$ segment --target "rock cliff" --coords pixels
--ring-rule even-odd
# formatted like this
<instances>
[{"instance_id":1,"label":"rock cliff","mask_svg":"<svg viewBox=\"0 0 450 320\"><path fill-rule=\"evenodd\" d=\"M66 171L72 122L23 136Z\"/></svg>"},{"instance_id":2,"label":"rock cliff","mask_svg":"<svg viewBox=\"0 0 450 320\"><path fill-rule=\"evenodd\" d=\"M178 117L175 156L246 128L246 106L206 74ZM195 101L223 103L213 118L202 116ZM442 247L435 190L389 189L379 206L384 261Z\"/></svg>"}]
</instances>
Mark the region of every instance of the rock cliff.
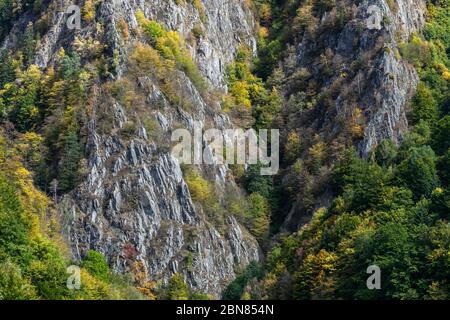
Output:
<instances>
[{"instance_id":1,"label":"rock cliff","mask_svg":"<svg viewBox=\"0 0 450 320\"><path fill-rule=\"evenodd\" d=\"M321 141L328 147L328 169L337 162L340 148L354 145L362 157L368 157L377 145L386 138L397 143L401 142L408 127L407 115L409 103L416 90L419 79L415 68L401 56L401 45L408 42L413 34L420 31L425 22L426 6L425 1L348 1L342 0L327 8L313 6L308 2L301 6L296 17L293 21L292 43L288 45L284 60L276 65L275 71L269 80L280 86L285 97L286 104L282 121L286 136L295 131L300 138L301 159L311 163L311 154L308 148ZM286 207L287 215L286 225L293 223L295 228L309 219L302 218L305 207L304 197L300 197L292 206ZM315 199L310 210L329 205L330 191L326 188L316 192L323 194ZM299 188L310 194L311 190L305 191L313 180L308 176ZM328 170L324 168L318 175L326 176ZM285 175L283 181L289 180Z\"/></svg>"},{"instance_id":2,"label":"rock cliff","mask_svg":"<svg viewBox=\"0 0 450 320\"><path fill-rule=\"evenodd\" d=\"M102 252L114 271L128 273L136 261L142 262L149 279L166 283L175 272L182 273L193 290L219 297L225 286L234 279L236 272L261 257L258 242L230 215L224 216L224 225L219 229L207 216L201 206L194 204L177 160L170 155L169 144L170 133L176 126L192 129L195 123L206 124L219 128L228 128L232 126L227 116L221 113L216 100L206 101L188 77L179 70L178 88L192 104L192 109L188 110L170 101L150 77L140 77L136 85L145 92L142 114L153 120L154 128L165 142L158 141L149 133L135 112L128 110L115 99L106 100L100 89L94 92L90 102L91 110L86 126L86 176L77 188L65 196L59 203L66 235L70 243L74 258L80 260L90 248ZM137 40L135 31L138 26L135 14L142 11L147 19L156 21L169 30L174 30L184 39L190 53L207 82L208 90L225 90L224 69L231 62L238 47L244 44L256 50L255 25L252 13L243 0L186 1L162 0L116 0L96 1L94 15L87 20L82 2L81 29L70 30L66 24L70 13L64 13L73 1L46 1L39 13L26 13L16 22L2 44L2 48L13 50L21 43L17 36L30 24L46 16L47 26L38 43L33 61L43 70L52 66L61 47L68 51L77 51L77 44L86 43L105 45L106 59L115 60L106 81L120 80L128 75L127 62L131 51ZM198 169L220 189L227 187L237 188L224 165ZM131 117L137 126L126 138L120 134ZM99 120L98 113L108 114L107 130L100 130L99 126L105 124L105 120ZM125 28L130 31L126 40L121 32ZM83 62L89 61L89 57L83 57ZM193 35L194 27L199 34Z\"/></svg>"}]
</instances>

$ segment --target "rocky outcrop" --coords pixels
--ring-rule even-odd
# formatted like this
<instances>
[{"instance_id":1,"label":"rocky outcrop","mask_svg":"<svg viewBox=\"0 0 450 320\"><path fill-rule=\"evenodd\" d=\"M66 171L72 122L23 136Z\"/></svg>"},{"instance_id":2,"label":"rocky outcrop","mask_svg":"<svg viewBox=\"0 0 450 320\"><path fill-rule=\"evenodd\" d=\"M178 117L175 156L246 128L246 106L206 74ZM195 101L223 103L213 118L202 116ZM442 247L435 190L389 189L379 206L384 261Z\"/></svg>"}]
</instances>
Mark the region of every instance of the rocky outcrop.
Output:
<instances>
[{"instance_id":1,"label":"rocky outcrop","mask_svg":"<svg viewBox=\"0 0 450 320\"><path fill-rule=\"evenodd\" d=\"M227 65L233 60L235 52L243 44L256 51L256 40L254 36L256 28L254 17L245 0L199 1L200 7L196 7L191 1L157 0L139 0L135 1L121 0L112 0L100 1L96 11L97 22L100 19L105 26L105 36L101 35L94 23L81 20L81 29L69 30L66 25L67 19L74 12L64 13L74 2L67 0L52 1L45 12L50 18L49 29L42 37L36 50L35 63L43 68L53 61L60 46L67 47L71 46L75 37L82 39L94 38L106 43L111 56L115 49L121 54L122 62L126 60L127 48L123 45L118 32L119 21L124 20L131 31L138 26L135 15L138 10L144 12L146 17L159 22L169 29L177 31L186 39L192 54L197 63L199 68L214 87L219 88L227 87L224 80L224 72ZM34 22L38 17L28 14L15 24L9 35L2 43L2 48L13 48L18 46L18 34L21 34L29 22ZM199 34L194 35L194 28L198 30Z\"/></svg>"},{"instance_id":2,"label":"rocky outcrop","mask_svg":"<svg viewBox=\"0 0 450 320\"><path fill-rule=\"evenodd\" d=\"M320 122L323 129L329 122L332 134L339 130L337 118L349 119L355 108L361 109L364 117L364 135L358 146L362 156L367 156L374 147L384 139L390 139L398 143L407 128L406 109L409 100L414 93L419 78L412 65L402 59L398 50L400 42L409 40L412 33L419 31L425 21L426 1L393 1L377 0L375 1L362 1L356 4L352 1L342 1L338 7L329 12L324 13L317 26L320 36L315 37L303 36L297 47L297 69L307 69L314 80L322 83L322 87L328 89L342 85L348 88L333 98L336 106L335 115L328 111L325 119L314 119L315 123ZM333 70L328 76L329 71L318 70L317 65L321 58Z\"/></svg>"},{"instance_id":3,"label":"rocky outcrop","mask_svg":"<svg viewBox=\"0 0 450 320\"><path fill-rule=\"evenodd\" d=\"M116 102L109 111L114 115L114 128L108 135L98 134L95 113L90 123L87 148L89 173L85 182L63 201L61 207L66 217L66 230L76 259L81 259L88 249L93 249L104 253L114 270L121 273L129 272L136 261L141 261L150 279L167 282L175 271L182 273L193 290L204 292L219 297L222 290L234 277L237 269L259 260L259 246L252 236L230 215L226 216L224 229L221 233L204 215L202 208L194 205L177 160L157 146L148 136L145 128L141 126L131 138L125 139L118 134L128 119L125 110ZM186 128L192 128L194 121L193 116L170 105L149 78L141 79L150 89L148 106L163 104L163 108L153 112L162 132L169 132L174 122L183 123ZM224 166L215 166L208 171L217 183L225 184ZM201 102L195 115L198 122L208 118L205 114L207 106ZM202 101L197 92L191 87L193 96ZM219 128L223 124L215 123Z\"/></svg>"},{"instance_id":4,"label":"rocky outcrop","mask_svg":"<svg viewBox=\"0 0 450 320\"><path fill-rule=\"evenodd\" d=\"M307 148L318 141L326 142L328 159L322 171L317 175L327 175L327 171L339 160L340 151L352 145L356 147L362 157L368 157L377 145L386 138L397 143L401 142L408 127L407 115L410 99L414 94L419 80L416 69L401 56L400 45L409 41L412 34L420 31L425 22L426 5L424 1L406 1L367 0L363 1L337 0L334 5L324 9L311 8L305 3L301 9L303 17L296 22L293 45L288 45L284 60L279 64L277 72L282 75L281 86L286 102L283 118L285 137L293 130L299 135L303 150L299 156L300 160L311 159ZM283 178L283 184L300 190L301 196L286 205L285 227L292 230L309 221L311 212L321 207L329 206L333 197L332 192L322 185L312 205L303 199L310 194L311 180L304 178L298 187L289 185L293 168L289 168Z\"/></svg>"},{"instance_id":5,"label":"rocky outcrop","mask_svg":"<svg viewBox=\"0 0 450 320\"><path fill-rule=\"evenodd\" d=\"M189 2L182 5L176 5L173 0L156 0L148 3L142 2L140 6L149 18L162 22L171 30L176 30L187 39L191 38L191 50L200 69L215 87L221 87L225 85L223 75L226 67L233 58L237 48L244 44L256 51L255 28L255 22L252 13L243 0L201 1L203 8L199 10ZM194 28L201 30L201 35L197 38L191 33Z\"/></svg>"},{"instance_id":6,"label":"rocky outcrop","mask_svg":"<svg viewBox=\"0 0 450 320\"><path fill-rule=\"evenodd\" d=\"M182 273L193 290L219 297L225 286L233 280L237 271L260 259L258 242L230 214L225 214L223 224L220 228L214 225L201 206L194 204L177 160L170 155L168 138L175 126L182 126L192 130L194 126L208 124L220 128L232 127L228 117L218 112L217 101L206 101L183 71L178 73L179 88L193 105L192 110L183 110L181 106L169 102L155 82L149 77L140 77L137 86L146 91L145 116L153 118L162 140L154 140L138 117L113 99L107 102L97 91L92 98L92 111L87 125L86 164L86 179L72 192L64 196L59 205L65 228L65 233L71 245L74 258L78 261L91 249L104 253L113 270L122 273L129 272L137 261L141 262L149 279L166 283L175 272ZM226 89L224 78L225 66L231 62L237 49L244 44L256 50L253 15L243 0L212 0L198 2L166 0L108 0L97 3L94 21L81 20L81 29L68 30L66 22L69 15L65 12L71 1L50 1L42 15L47 13L49 24L47 32L41 35L33 62L44 69L52 65L61 46L67 51L76 50L76 43L98 43L105 46L106 58L115 61L109 80L115 80L126 76L128 55L138 36L133 32L138 26L135 13L142 11L148 19L157 21L168 29L177 31L184 38L193 57L211 89ZM224 165L212 165L198 169L220 189L224 189L226 184L237 188ZM30 22L35 22L39 17L28 14L18 22L2 44L3 48L15 49L19 44L15 36ZM109 115L108 130L101 130L98 114L102 112ZM131 116L137 127L125 136L120 133ZM120 32L124 22L131 35L125 41ZM193 27L201 31L194 35ZM82 57L84 63L88 58Z\"/></svg>"},{"instance_id":7,"label":"rocky outcrop","mask_svg":"<svg viewBox=\"0 0 450 320\"><path fill-rule=\"evenodd\" d=\"M369 91L361 100L367 103L368 117L363 141L359 144L359 148L363 156L367 156L379 142L385 139L390 139L397 143L401 141L403 133L407 130L406 108L419 80L415 68L398 56L399 41L408 41L412 33L420 31L425 21L426 6L424 1L412 1L403 0L399 1L379 1L363 3L361 10L366 10L370 4L378 7L385 22L382 26L387 47L375 66L378 71L377 77L367 79L372 82Z\"/></svg>"}]
</instances>

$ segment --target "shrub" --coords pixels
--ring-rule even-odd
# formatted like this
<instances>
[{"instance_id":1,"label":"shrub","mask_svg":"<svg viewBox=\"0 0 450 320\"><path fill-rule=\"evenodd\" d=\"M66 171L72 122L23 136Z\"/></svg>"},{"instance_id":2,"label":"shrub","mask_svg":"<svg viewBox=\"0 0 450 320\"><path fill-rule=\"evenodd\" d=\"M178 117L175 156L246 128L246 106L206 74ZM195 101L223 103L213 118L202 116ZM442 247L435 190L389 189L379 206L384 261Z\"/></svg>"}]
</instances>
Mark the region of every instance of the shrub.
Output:
<instances>
[{"instance_id":1,"label":"shrub","mask_svg":"<svg viewBox=\"0 0 450 320\"><path fill-rule=\"evenodd\" d=\"M82 18L88 22L90 22L94 20L96 12L95 11L95 4L94 0L85 0L85 2L83 6L81 11L83 16L84 17Z\"/></svg>"},{"instance_id":2,"label":"shrub","mask_svg":"<svg viewBox=\"0 0 450 320\"><path fill-rule=\"evenodd\" d=\"M213 196L210 183L200 176L200 174L194 168L185 170L184 178L188 186L193 200L198 202L204 204L210 200Z\"/></svg>"},{"instance_id":3,"label":"shrub","mask_svg":"<svg viewBox=\"0 0 450 320\"><path fill-rule=\"evenodd\" d=\"M8 260L0 263L0 300L24 300L35 299L37 296L34 288L31 284L28 279L22 277L22 273L19 267L15 264Z\"/></svg>"},{"instance_id":4,"label":"shrub","mask_svg":"<svg viewBox=\"0 0 450 320\"><path fill-rule=\"evenodd\" d=\"M109 267L106 261L104 256L100 252L89 250L83 260L82 266L91 274L95 277L100 280L107 281L110 276L110 272Z\"/></svg>"},{"instance_id":5,"label":"shrub","mask_svg":"<svg viewBox=\"0 0 450 320\"><path fill-rule=\"evenodd\" d=\"M188 286L184 280L183 276L179 273L175 273L171 278L168 285L167 292L167 298L170 300L188 300L190 295Z\"/></svg>"}]
</instances>

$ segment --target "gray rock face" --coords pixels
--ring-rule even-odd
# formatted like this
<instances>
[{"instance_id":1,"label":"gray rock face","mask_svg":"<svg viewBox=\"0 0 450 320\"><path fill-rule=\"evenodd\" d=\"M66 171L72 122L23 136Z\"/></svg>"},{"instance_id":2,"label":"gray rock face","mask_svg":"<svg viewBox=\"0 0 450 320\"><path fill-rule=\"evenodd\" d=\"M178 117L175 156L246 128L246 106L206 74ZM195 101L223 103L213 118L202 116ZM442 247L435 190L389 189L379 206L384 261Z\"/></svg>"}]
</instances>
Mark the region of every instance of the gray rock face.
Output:
<instances>
[{"instance_id":1,"label":"gray rock face","mask_svg":"<svg viewBox=\"0 0 450 320\"><path fill-rule=\"evenodd\" d=\"M414 93L419 80L415 69L404 60L396 58L395 53L401 40L407 41L412 33L419 31L425 21L426 6L424 1L414 1L403 0L395 1L396 7L391 9L386 1L376 1L374 4L381 8L381 14L391 23L384 25L387 44L387 49L379 59L377 66L381 73L374 83L377 87L368 95L378 94L382 99L375 99L366 95L362 100L366 101L371 100L376 102L369 104L370 114L368 118L363 140L359 146L362 155L367 156L372 149L384 139L390 139L398 143L402 138L402 134L407 130L406 107L409 100Z\"/></svg>"},{"instance_id":2,"label":"gray rock face","mask_svg":"<svg viewBox=\"0 0 450 320\"><path fill-rule=\"evenodd\" d=\"M258 242L230 215L226 214L220 230L212 224L201 206L194 204L178 163L169 153L168 137L177 124L192 130L196 123L213 125L217 128L232 127L228 117L218 112L215 102L206 102L186 75L179 71L180 89L195 107L188 111L168 102L162 91L149 77L138 78L138 86L148 91L145 106L158 125L163 141L155 141L136 116L117 101L113 101L103 110L105 103L100 96L93 102L93 111L87 126L86 167L86 179L72 192L64 197L59 206L65 222L65 231L71 245L74 258L80 260L90 248L104 253L113 270L122 273L129 272L136 261L142 262L149 279L166 283L175 272L180 272L193 289L218 298L225 286L234 279L236 271L261 258ZM118 56L114 79L127 75L126 63L130 48L137 39L132 30L137 27L136 12L141 10L148 19L156 20L169 29L177 31L184 38L193 57L212 89L224 89L224 67L231 62L237 49L243 44L255 49L254 20L251 12L243 0L213 0L201 1L201 7L196 7L188 1L158 0L108 0L100 2L96 9L96 21L102 21L101 29L95 22L81 22L81 30L68 30L66 24L68 15L64 13L71 1L53 1L47 9L51 18L49 30L41 38L33 61L42 68L51 66L60 48L73 49L76 38L82 41L94 39L107 46L109 57ZM207 169L199 168L219 188L225 189L225 184L234 184L233 180L227 177L227 166L211 164ZM14 36L34 18L27 16L18 22L11 33L1 45L5 48L13 48L18 45ZM110 132L99 130L98 112L107 112L112 120ZM125 137L119 133L133 116L137 128ZM130 37L125 43L120 35L119 24L124 20L130 31ZM193 27L203 30L197 40L193 35Z\"/></svg>"},{"instance_id":3,"label":"gray rock face","mask_svg":"<svg viewBox=\"0 0 450 320\"><path fill-rule=\"evenodd\" d=\"M285 108L286 115L283 119L286 124L286 134L295 130L307 144L317 138L327 144L329 159L328 166L339 158L339 148L345 148L352 144L356 146L361 156L367 157L378 144L385 139L390 139L397 143L401 142L408 127L406 115L410 100L415 92L419 79L415 68L402 58L399 47L402 42L408 42L412 33L420 31L425 21L425 1L349 0L338 0L335 7L321 14L313 13L310 17L311 25L298 27L299 32L294 35L293 45L287 48L286 58L280 63L278 72L282 77L282 89L287 101ZM286 206L287 213L284 225L288 230L296 230L301 225L308 222L311 209L305 206L305 200L299 196L293 203ZM314 209L330 206L332 195L329 190L321 190L321 195L315 200ZM290 169L282 180L289 187ZM305 150L300 157L305 158L309 156ZM307 180L299 189L309 185Z\"/></svg>"},{"instance_id":4,"label":"gray rock face","mask_svg":"<svg viewBox=\"0 0 450 320\"><path fill-rule=\"evenodd\" d=\"M239 0L230 0L214 1L202 0L203 10L199 12L192 4L177 6L173 0L155 0L148 3L141 1L140 6L149 18L162 22L172 30L176 30L186 38L195 38L191 31L194 27L202 30L202 35L191 44L191 50L200 69L215 87L221 87L225 85L223 75L226 66L233 59L237 48L241 45L246 45L256 51L256 41L254 37L255 29L255 22L252 13L246 6L245 1Z\"/></svg>"},{"instance_id":5,"label":"gray rock face","mask_svg":"<svg viewBox=\"0 0 450 320\"><path fill-rule=\"evenodd\" d=\"M408 125L405 113L408 102L415 90L419 78L412 65L402 59L398 51L399 42L408 41L411 34L420 30L424 23L426 10L425 1L390 1L392 8L388 5L388 1L383 0L367 1L353 3L353 7L341 8L323 15L318 27L327 30L333 23L335 30L321 35L320 40L303 37L301 42L297 45L297 69L306 68L314 79L321 83L323 87L330 87L341 82L346 82L346 89L334 99L336 106L335 115L327 114L327 118L319 120L322 124L335 121L331 134L337 131L337 118L348 119L356 106L362 110L364 117L364 136L358 145L361 155L365 157L383 138L399 142ZM322 53L322 59L330 59L329 63L335 68L330 76L318 70L311 61L321 49L320 45L328 49ZM339 11L347 11L348 20L341 26L336 26L335 18ZM369 27L368 23L374 15L373 7L375 7L381 28ZM347 74L351 74L352 79L346 78Z\"/></svg>"},{"instance_id":6,"label":"gray rock face","mask_svg":"<svg viewBox=\"0 0 450 320\"><path fill-rule=\"evenodd\" d=\"M225 231L221 233L207 220L201 208L194 205L177 160L166 152L161 152L147 136L146 129L141 126L129 140L125 140L117 133L128 119L123 109L117 102L109 110L114 116L112 135L97 134L96 116L91 119L87 147L89 172L86 180L72 195L66 196L61 205L62 211L69 217L66 231L72 244L74 256L79 260L90 248L104 253L114 270L121 273L129 271L135 261L141 261L150 279L167 282L173 273L181 272L193 289L219 297L224 286L234 279L236 268L244 267L253 261L259 261L259 247L255 239L231 215L225 218ZM179 108L175 109L168 104L161 110L157 110L154 114L163 131L168 130L175 120L188 128L194 124L194 118ZM162 94L149 78L139 80L151 89L149 105L161 103ZM223 166L214 166L211 171L218 183L225 183L221 174ZM207 107L202 101L195 115L197 119L207 119L204 113ZM193 98L201 99L186 77L185 82L192 91Z\"/></svg>"},{"instance_id":7,"label":"gray rock face","mask_svg":"<svg viewBox=\"0 0 450 320\"><path fill-rule=\"evenodd\" d=\"M111 52L116 49L125 57L127 49L121 43L118 33L118 24L120 19L124 19L131 30L138 26L135 15L138 10L144 12L146 17L159 22L169 29L179 32L182 37L188 40L190 50L200 70L213 86L219 88L225 88L224 73L226 67L233 59L237 49L242 45L250 47L256 53L256 40L254 36L256 28L254 17L244 0L228 0L216 1L200 0L201 7L197 8L188 1L180 1L179 5L173 0L138 0L134 1L122 0L107 0L101 2L97 10L97 16L104 20L106 25L107 43ZM36 51L35 63L43 68L53 61L60 45L70 46L74 36L86 39L90 36L94 38L99 37L93 25L81 20L81 30L68 30L66 24L69 14L64 13L73 2L66 0L59 0L51 3L50 13L51 19L50 28L48 32L44 34ZM2 44L2 48L11 48L17 45L16 35L21 33L29 21L32 21L29 16L25 16L18 23ZM197 39L193 32L194 28L201 30L201 34Z\"/></svg>"}]
</instances>

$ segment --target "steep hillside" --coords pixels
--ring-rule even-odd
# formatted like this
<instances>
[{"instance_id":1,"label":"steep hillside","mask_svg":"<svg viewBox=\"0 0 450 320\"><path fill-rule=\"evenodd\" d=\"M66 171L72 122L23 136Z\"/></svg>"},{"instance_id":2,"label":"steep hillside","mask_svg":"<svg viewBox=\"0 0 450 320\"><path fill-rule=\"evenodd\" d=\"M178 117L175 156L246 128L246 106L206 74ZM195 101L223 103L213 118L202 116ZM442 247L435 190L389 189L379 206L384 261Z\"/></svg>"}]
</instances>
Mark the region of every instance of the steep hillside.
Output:
<instances>
[{"instance_id":1,"label":"steep hillside","mask_svg":"<svg viewBox=\"0 0 450 320\"><path fill-rule=\"evenodd\" d=\"M429 2L413 1L308 1L297 3L287 1L280 10L279 2L273 4L271 17L266 6L259 11L269 31L260 41L260 60L256 64L257 72L283 93L285 103L278 125L285 128L284 161L285 168L275 182L280 189L278 215L282 230L295 230L294 234L284 233L268 254L259 287L241 282L231 296L310 299L447 299L449 292L448 274L449 224L448 158L449 80L449 5L448 1ZM377 265L382 273L382 290L367 290L367 267ZM382 12L381 30L367 28L368 5L376 5ZM287 26L280 21L291 21Z\"/></svg>"},{"instance_id":2,"label":"steep hillside","mask_svg":"<svg viewBox=\"0 0 450 320\"><path fill-rule=\"evenodd\" d=\"M254 238L224 208L224 191L238 199L244 197L223 165L184 170L193 180L202 182L206 195L198 199L191 195L179 164L170 154L170 134L173 129L183 127L191 130L196 126L232 128L228 117L220 111L220 97L225 85L224 74L225 66L231 62L238 47L242 45L255 49L253 14L243 2L234 1L152 1L139 3L112 1L85 1L81 8L81 29L69 29L66 24L69 14L64 14L70 2L38 2L24 7L17 21L10 21L10 30L3 32L3 60L9 62L5 71L2 111L6 118L21 132L33 131L42 135L42 160L31 164L36 173L35 180L40 187L52 194L57 201L65 235L72 249L73 258L79 261L92 249L104 254L113 270L120 273L134 272L138 264L146 279L160 282L163 287L175 273L181 273L192 289L218 297L223 287L234 278L235 271L260 258L259 246Z\"/></svg>"},{"instance_id":3,"label":"steep hillside","mask_svg":"<svg viewBox=\"0 0 450 320\"><path fill-rule=\"evenodd\" d=\"M449 0L399 0L113 0L0 0L0 259L0 299L268 299L449 299L450 208L449 169L450 160L449 53ZM209 146L204 151L215 160L211 165L181 165L172 154L171 134L182 127L193 133L202 129L280 129L280 170L273 176L260 175L260 165L220 164ZM383 285L381 290L368 290L366 269L373 264L381 268ZM81 266L81 288L73 291L66 286L68 266ZM274 150L276 141L270 140L269 149ZM80 26L75 18L79 9Z\"/></svg>"}]
</instances>

